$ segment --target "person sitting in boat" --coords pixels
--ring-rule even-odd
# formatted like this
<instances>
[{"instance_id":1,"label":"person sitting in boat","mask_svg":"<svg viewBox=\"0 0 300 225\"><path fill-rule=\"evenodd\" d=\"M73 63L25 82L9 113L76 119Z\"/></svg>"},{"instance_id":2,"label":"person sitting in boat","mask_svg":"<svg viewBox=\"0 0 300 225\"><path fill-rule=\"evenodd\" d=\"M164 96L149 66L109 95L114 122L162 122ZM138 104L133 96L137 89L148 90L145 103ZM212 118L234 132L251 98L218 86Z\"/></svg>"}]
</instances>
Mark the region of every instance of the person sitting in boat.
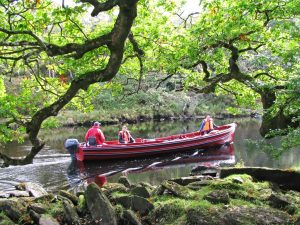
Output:
<instances>
[{"instance_id":1,"label":"person sitting in boat","mask_svg":"<svg viewBox=\"0 0 300 225\"><path fill-rule=\"evenodd\" d=\"M127 126L124 125L122 128L123 129L119 132L118 137L119 143L125 144L130 143L134 143L135 141L133 137L131 135L127 127Z\"/></svg>"},{"instance_id":2,"label":"person sitting in boat","mask_svg":"<svg viewBox=\"0 0 300 225\"><path fill-rule=\"evenodd\" d=\"M105 142L105 138L103 132L101 131L100 126L101 124L98 122L94 122L93 126L88 130L85 136L85 141L90 145L99 145L104 143Z\"/></svg>"},{"instance_id":3,"label":"person sitting in boat","mask_svg":"<svg viewBox=\"0 0 300 225\"><path fill-rule=\"evenodd\" d=\"M208 114L205 119L202 121L199 131L200 131L202 135L210 133L214 128L215 127L217 127L214 124L213 120Z\"/></svg>"}]
</instances>

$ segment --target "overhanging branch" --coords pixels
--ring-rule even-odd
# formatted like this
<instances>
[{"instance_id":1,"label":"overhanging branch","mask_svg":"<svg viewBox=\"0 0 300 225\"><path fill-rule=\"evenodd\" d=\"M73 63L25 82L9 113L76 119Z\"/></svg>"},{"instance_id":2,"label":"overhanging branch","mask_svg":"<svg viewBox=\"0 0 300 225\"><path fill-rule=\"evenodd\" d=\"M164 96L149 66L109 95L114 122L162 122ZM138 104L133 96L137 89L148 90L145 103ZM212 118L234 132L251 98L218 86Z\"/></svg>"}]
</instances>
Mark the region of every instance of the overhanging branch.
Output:
<instances>
[{"instance_id":1,"label":"overhanging branch","mask_svg":"<svg viewBox=\"0 0 300 225\"><path fill-rule=\"evenodd\" d=\"M119 2L119 0L108 0L102 3L101 3L97 0L79 0L83 3L90 3L94 8L91 14L92 17L96 16L101 12L110 10L116 6ZM122 1L124 0L120 0Z\"/></svg>"},{"instance_id":2,"label":"overhanging branch","mask_svg":"<svg viewBox=\"0 0 300 225\"><path fill-rule=\"evenodd\" d=\"M19 31L7 30L1 27L0 26L0 31L5 33L9 35L14 35L23 34L28 35L35 39L39 45L43 50L47 50L47 48L44 42L36 35L31 31Z\"/></svg>"},{"instance_id":3,"label":"overhanging branch","mask_svg":"<svg viewBox=\"0 0 300 225\"><path fill-rule=\"evenodd\" d=\"M122 0L119 5L120 10L117 19L111 32L96 39L95 43L91 43L92 40L87 40L85 44L88 42L89 46L75 44L71 44L61 47L53 45L47 45L44 49L48 55L56 55L74 52L79 56L102 45L107 45L110 51L110 57L105 69L100 69L85 73L86 74L79 75L77 79L72 80L70 86L66 92L50 105L39 110L33 115L30 121L26 122L25 126L29 139L33 146L29 154L24 159L12 159L3 155L0 156L5 162L7 164L12 164L17 165L31 163L36 154L42 149L45 144L43 141L38 138L38 134L41 127L42 122L50 116L56 116L61 109L75 96L80 89L87 89L92 84L98 82L103 82L111 80L117 73L120 67L122 61L124 50L124 44L128 36L134 20L136 16L136 4L138 0ZM95 0L81 0L84 1L97 4ZM107 1L107 3L112 3L116 5L116 1Z\"/></svg>"},{"instance_id":4,"label":"overhanging branch","mask_svg":"<svg viewBox=\"0 0 300 225\"><path fill-rule=\"evenodd\" d=\"M51 44L47 45L48 49L47 52L48 56L53 56L64 55L68 54L73 53L72 56L76 59L78 59L82 57L85 53L105 45L107 45L107 46L111 44L112 33L107 33L109 34L105 34L93 39L87 40L82 44L72 43L67 44L63 46L59 46Z\"/></svg>"}]
</instances>

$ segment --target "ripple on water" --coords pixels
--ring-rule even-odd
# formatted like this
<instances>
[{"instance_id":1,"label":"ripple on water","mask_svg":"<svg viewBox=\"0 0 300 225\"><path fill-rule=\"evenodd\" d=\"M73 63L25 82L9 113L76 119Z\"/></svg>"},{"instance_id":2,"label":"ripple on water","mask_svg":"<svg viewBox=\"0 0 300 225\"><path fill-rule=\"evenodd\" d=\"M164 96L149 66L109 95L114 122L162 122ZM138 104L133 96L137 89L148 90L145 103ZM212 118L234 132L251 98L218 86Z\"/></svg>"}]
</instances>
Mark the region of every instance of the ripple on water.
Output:
<instances>
[{"instance_id":1,"label":"ripple on water","mask_svg":"<svg viewBox=\"0 0 300 225\"><path fill-rule=\"evenodd\" d=\"M66 176L68 167L70 163L70 157L67 155L59 155L47 157L47 156L40 155L34 159L33 164L23 165L25 166L12 166L0 169L0 190L6 191L7 190L14 190L15 185L21 182L34 182L42 185L46 189L51 190L55 190L60 186L66 184L68 180Z\"/></svg>"}]
</instances>

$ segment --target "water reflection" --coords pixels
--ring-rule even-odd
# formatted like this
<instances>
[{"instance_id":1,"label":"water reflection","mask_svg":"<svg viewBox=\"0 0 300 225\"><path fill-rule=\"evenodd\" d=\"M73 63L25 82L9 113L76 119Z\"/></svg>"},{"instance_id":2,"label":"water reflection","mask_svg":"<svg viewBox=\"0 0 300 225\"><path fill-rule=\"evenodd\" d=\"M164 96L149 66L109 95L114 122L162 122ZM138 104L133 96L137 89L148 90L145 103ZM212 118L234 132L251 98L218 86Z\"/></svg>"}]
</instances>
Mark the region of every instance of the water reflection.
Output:
<instances>
[{"instance_id":1,"label":"water reflection","mask_svg":"<svg viewBox=\"0 0 300 225\"><path fill-rule=\"evenodd\" d=\"M227 166L235 164L234 146L232 145L224 145L218 148L214 148L210 149L193 151L194 152L172 154L161 157L142 158L136 159L120 160L99 162L95 161L84 162L74 161L71 162L68 168L68 181L69 179L71 189L78 191L86 184L95 181L95 178L101 177L105 177L112 182L116 182L120 175L126 175L132 180L138 182L144 181L156 185L162 182L162 180L189 175L193 167L201 165L204 166Z\"/></svg>"}]
</instances>

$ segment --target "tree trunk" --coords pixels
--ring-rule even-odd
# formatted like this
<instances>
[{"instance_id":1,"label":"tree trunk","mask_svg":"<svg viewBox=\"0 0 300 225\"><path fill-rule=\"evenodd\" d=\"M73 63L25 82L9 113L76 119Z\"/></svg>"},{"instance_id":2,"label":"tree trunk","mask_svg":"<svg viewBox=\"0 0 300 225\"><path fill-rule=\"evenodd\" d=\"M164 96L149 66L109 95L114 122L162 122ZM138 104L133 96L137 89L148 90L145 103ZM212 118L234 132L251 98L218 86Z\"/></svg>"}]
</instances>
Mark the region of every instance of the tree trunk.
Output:
<instances>
[{"instance_id":1,"label":"tree trunk","mask_svg":"<svg viewBox=\"0 0 300 225\"><path fill-rule=\"evenodd\" d=\"M26 132L32 144L31 152L24 158L20 159L14 159L0 153L0 157L4 162L4 166L13 165L22 165L32 163L33 159L45 145L44 141L40 140L38 136L42 123L45 120L51 116L56 116L61 109L77 94L80 89L86 90L90 85L99 82L105 82L111 80L117 73L121 65L124 52L124 48L125 42L130 32L134 20L137 15L137 6L136 4L138 0L123 0L118 3L120 9L118 17L111 32L107 36L110 40L107 46L110 51L110 57L105 69L101 69L88 72L77 78L72 81L70 86L66 92L50 105L39 110L35 113L30 121L25 124ZM51 50L50 54L61 54ZM84 47L93 49L93 42L91 46L86 46Z\"/></svg>"},{"instance_id":2,"label":"tree trunk","mask_svg":"<svg viewBox=\"0 0 300 225\"><path fill-rule=\"evenodd\" d=\"M294 127L299 125L293 122L292 121L292 115L284 115L284 113L283 108L280 108L277 113L271 112L271 110L274 105L276 98L276 96L274 90L265 90L261 95L261 99L263 106L264 114L263 112L262 123L260 129L260 133L263 137L264 136L271 130L280 129L284 129L290 126Z\"/></svg>"}]
</instances>

